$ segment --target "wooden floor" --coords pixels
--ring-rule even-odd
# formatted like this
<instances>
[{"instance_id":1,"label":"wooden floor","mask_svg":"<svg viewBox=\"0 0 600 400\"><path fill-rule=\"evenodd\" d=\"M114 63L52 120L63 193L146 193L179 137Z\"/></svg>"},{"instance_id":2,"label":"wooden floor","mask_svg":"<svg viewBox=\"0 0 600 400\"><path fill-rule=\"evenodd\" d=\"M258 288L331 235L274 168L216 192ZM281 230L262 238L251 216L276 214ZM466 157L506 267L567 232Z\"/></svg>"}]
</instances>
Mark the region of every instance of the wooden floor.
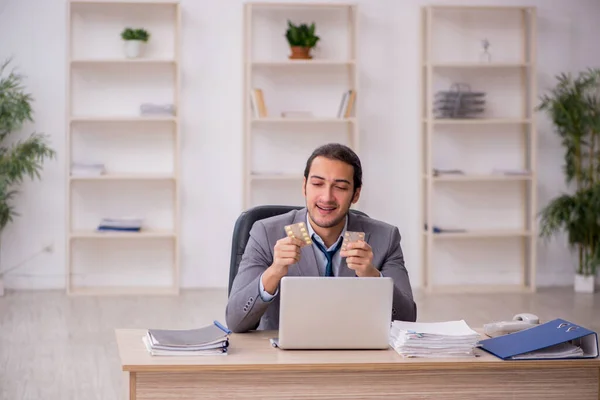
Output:
<instances>
[{"instance_id":1,"label":"wooden floor","mask_svg":"<svg viewBox=\"0 0 600 400\"><path fill-rule=\"evenodd\" d=\"M226 301L226 290L205 290L201 291L185 291L178 297L67 297L64 293L55 291L8 291L4 297L0 297L0 400L38 399L51 400L83 399L122 400L124 394L113 328L189 328L211 323L215 318L224 321L224 309ZM420 321L434 321L464 319L474 328L490 321L510 319L515 313L528 312L536 314L544 321L555 318L562 318L600 332L600 293L594 295L574 294L570 288L543 289L535 294L428 295L416 293Z\"/></svg>"}]
</instances>

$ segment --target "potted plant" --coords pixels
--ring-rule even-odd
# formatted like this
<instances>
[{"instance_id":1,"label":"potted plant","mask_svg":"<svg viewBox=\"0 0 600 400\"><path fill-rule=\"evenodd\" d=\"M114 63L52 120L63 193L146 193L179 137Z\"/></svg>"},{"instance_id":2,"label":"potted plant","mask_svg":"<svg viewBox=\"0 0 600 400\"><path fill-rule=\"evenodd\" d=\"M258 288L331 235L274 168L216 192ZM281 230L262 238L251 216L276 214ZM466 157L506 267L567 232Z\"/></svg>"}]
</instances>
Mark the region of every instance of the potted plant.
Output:
<instances>
[{"instance_id":1,"label":"potted plant","mask_svg":"<svg viewBox=\"0 0 600 400\"><path fill-rule=\"evenodd\" d=\"M315 47L320 38L315 35L315 23L313 22L310 26L306 24L295 25L288 19L288 28L285 35L291 50L291 54L288 59L313 59L310 53L311 49Z\"/></svg>"},{"instance_id":2,"label":"potted plant","mask_svg":"<svg viewBox=\"0 0 600 400\"><path fill-rule=\"evenodd\" d=\"M28 177L31 179L40 178L40 173L44 159L54 157L56 152L47 145L45 134L33 133L19 140L7 140L11 134L17 134L26 122L33 122L31 104L33 100L30 94L26 93L22 83L22 76L12 71L5 74L6 67L10 64L10 59L0 66L0 233L18 215L14 207L14 199L17 194L16 188ZM0 294L2 291L2 276L5 271L0 267Z\"/></svg>"},{"instance_id":3,"label":"potted plant","mask_svg":"<svg viewBox=\"0 0 600 400\"><path fill-rule=\"evenodd\" d=\"M541 236L547 238L559 231L565 231L570 248L577 254L577 265L574 286L577 292L593 292L596 275L600 262L600 70L591 69L581 73L576 77L564 74L557 77L558 83L549 93L542 96L538 110L546 111L553 123L556 133L560 136L564 151L564 169L566 183L573 186L572 193L565 193L552 200L541 212Z\"/></svg>"},{"instance_id":4,"label":"potted plant","mask_svg":"<svg viewBox=\"0 0 600 400\"><path fill-rule=\"evenodd\" d=\"M142 53L145 46L151 35L144 29L140 28L136 29L127 27L122 31L121 36L125 43L125 53L128 58L134 58L139 57Z\"/></svg>"}]
</instances>

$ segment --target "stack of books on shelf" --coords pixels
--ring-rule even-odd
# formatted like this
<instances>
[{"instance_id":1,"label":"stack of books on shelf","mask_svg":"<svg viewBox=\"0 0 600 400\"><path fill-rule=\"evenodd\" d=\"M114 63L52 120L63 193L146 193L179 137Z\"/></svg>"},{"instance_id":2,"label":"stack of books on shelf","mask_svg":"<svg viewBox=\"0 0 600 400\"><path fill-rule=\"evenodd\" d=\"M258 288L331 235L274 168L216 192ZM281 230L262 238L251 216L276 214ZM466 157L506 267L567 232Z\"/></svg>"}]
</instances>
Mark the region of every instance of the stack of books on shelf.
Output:
<instances>
[{"instance_id":1,"label":"stack of books on shelf","mask_svg":"<svg viewBox=\"0 0 600 400\"><path fill-rule=\"evenodd\" d=\"M393 321L390 333L390 346L395 349L397 353L406 358L418 357L429 358L444 358L475 357L474 349L477 347L480 337L478 333L471 329L463 319L459 321L452 321L428 323L397 321Z\"/></svg>"},{"instance_id":2,"label":"stack of books on shelf","mask_svg":"<svg viewBox=\"0 0 600 400\"><path fill-rule=\"evenodd\" d=\"M502 169L497 168L493 169L492 174L497 175L506 175L523 176L527 176L531 174L530 170L524 169Z\"/></svg>"},{"instance_id":3,"label":"stack of books on shelf","mask_svg":"<svg viewBox=\"0 0 600 400\"><path fill-rule=\"evenodd\" d=\"M142 103L140 106L140 111L141 115L146 115L144 116L153 115L168 115L170 116L175 115L175 105L170 103L166 104Z\"/></svg>"},{"instance_id":4,"label":"stack of books on shelf","mask_svg":"<svg viewBox=\"0 0 600 400\"><path fill-rule=\"evenodd\" d=\"M337 118L350 118L353 114L354 105L356 100L356 90L349 90L344 92L342 98L338 111Z\"/></svg>"},{"instance_id":5,"label":"stack of books on shelf","mask_svg":"<svg viewBox=\"0 0 600 400\"><path fill-rule=\"evenodd\" d=\"M224 355L228 355L229 339L231 331L217 321L213 322L215 323L198 329L180 330L149 329L146 334L142 339L148 353L153 356L167 356Z\"/></svg>"},{"instance_id":6,"label":"stack of books on shelf","mask_svg":"<svg viewBox=\"0 0 600 400\"><path fill-rule=\"evenodd\" d=\"M97 229L99 231L117 231L134 232L138 232L142 229L143 219L139 218L102 218L102 219Z\"/></svg>"},{"instance_id":7,"label":"stack of books on shelf","mask_svg":"<svg viewBox=\"0 0 600 400\"><path fill-rule=\"evenodd\" d=\"M264 98L262 89L258 88L253 88L251 94L251 107L255 118L264 118L268 116L268 112Z\"/></svg>"},{"instance_id":8,"label":"stack of books on shelf","mask_svg":"<svg viewBox=\"0 0 600 400\"><path fill-rule=\"evenodd\" d=\"M104 164L98 163L71 163L71 176L99 176L105 174L106 170Z\"/></svg>"},{"instance_id":9,"label":"stack of books on shelf","mask_svg":"<svg viewBox=\"0 0 600 400\"><path fill-rule=\"evenodd\" d=\"M438 226L434 225L432 228L433 233L463 233L467 232L467 230L463 228L445 228ZM428 226L426 223L424 226L424 230L426 231L428 230Z\"/></svg>"},{"instance_id":10,"label":"stack of books on shelf","mask_svg":"<svg viewBox=\"0 0 600 400\"><path fill-rule=\"evenodd\" d=\"M465 171L458 169L440 169L434 168L433 171L433 176L448 175L465 175Z\"/></svg>"},{"instance_id":11,"label":"stack of books on shelf","mask_svg":"<svg viewBox=\"0 0 600 400\"><path fill-rule=\"evenodd\" d=\"M314 116L312 112L308 111L285 111L281 112L281 117L284 118L314 118Z\"/></svg>"}]
</instances>

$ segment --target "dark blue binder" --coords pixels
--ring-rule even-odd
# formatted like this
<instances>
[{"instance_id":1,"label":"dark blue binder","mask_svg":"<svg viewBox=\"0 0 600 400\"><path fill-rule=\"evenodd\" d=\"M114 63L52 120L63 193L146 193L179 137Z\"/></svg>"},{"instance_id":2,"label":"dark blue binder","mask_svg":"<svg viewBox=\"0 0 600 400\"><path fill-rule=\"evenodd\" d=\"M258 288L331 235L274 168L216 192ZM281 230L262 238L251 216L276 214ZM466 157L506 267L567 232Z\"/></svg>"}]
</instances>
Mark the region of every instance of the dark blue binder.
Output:
<instances>
[{"instance_id":1,"label":"dark blue binder","mask_svg":"<svg viewBox=\"0 0 600 400\"><path fill-rule=\"evenodd\" d=\"M558 359L581 358L598 358L598 342L597 333L562 319L556 319L515 333L479 341L479 346L484 350L504 360L523 359L524 354L529 353L526 359ZM561 356L555 356L546 352L554 350L557 345L561 345L566 343L573 344L580 347L583 351L583 355ZM539 357L535 356L537 351Z\"/></svg>"}]
</instances>

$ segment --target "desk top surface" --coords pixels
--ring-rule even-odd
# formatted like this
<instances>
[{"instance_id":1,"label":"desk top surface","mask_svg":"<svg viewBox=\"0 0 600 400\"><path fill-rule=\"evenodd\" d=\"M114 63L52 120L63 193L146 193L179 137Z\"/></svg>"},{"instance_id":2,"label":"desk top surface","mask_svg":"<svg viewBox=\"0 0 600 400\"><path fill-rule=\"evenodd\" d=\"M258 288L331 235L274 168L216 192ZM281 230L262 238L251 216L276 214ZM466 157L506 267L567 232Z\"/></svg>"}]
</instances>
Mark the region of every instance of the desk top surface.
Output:
<instances>
[{"instance_id":1,"label":"desk top surface","mask_svg":"<svg viewBox=\"0 0 600 400\"><path fill-rule=\"evenodd\" d=\"M118 329L115 333L123 371L175 371L228 370L300 370L304 369L345 370L354 369L385 370L421 369L432 370L447 369L496 368L500 369L586 367L600 368L600 359L552 360L522 360L504 361L480 349L476 349L477 358L436 359L420 358L403 358L394 349L380 350L283 350L272 347L269 339L277 336L277 331L261 331L230 335L229 355L191 356L150 356L141 340L147 331L136 329Z\"/></svg>"}]
</instances>

